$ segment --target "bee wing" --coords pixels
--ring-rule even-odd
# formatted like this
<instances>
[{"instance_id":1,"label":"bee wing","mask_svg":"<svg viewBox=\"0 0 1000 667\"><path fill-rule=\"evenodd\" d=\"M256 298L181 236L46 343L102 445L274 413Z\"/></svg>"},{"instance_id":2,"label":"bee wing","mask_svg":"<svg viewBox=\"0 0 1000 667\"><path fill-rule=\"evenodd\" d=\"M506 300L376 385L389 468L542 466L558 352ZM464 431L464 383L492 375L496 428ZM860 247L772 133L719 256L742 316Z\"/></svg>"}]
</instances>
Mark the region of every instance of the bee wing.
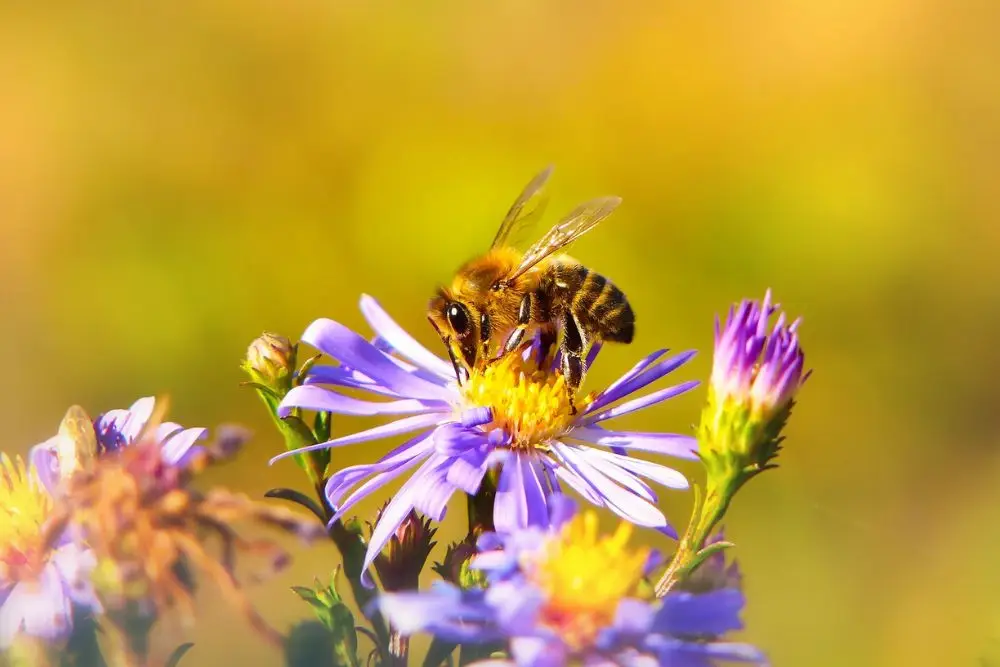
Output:
<instances>
[{"instance_id":1,"label":"bee wing","mask_svg":"<svg viewBox=\"0 0 1000 667\"><path fill-rule=\"evenodd\" d=\"M538 174L529 182L510 208L500 226L490 248L495 248L508 244L512 233L517 229L522 229L540 217L544 210L547 203L547 198L544 188L555 167L550 165Z\"/></svg>"},{"instance_id":2,"label":"bee wing","mask_svg":"<svg viewBox=\"0 0 1000 667\"><path fill-rule=\"evenodd\" d=\"M81 406L75 405L69 408L59 426L56 443L56 455L59 463L61 475L65 476L86 465L98 455L98 444L92 419Z\"/></svg>"},{"instance_id":3,"label":"bee wing","mask_svg":"<svg viewBox=\"0 0 1000 667\"><path fill-rule=\"evenodd\" d=\"M520 264L507 279L512 280L523 274L547 257L564 248L595 227L612 213L621 203L621 197L609 196L592 200L579 206L553 227L540 239L527 250Z\"/></svg>"}]
</instances>

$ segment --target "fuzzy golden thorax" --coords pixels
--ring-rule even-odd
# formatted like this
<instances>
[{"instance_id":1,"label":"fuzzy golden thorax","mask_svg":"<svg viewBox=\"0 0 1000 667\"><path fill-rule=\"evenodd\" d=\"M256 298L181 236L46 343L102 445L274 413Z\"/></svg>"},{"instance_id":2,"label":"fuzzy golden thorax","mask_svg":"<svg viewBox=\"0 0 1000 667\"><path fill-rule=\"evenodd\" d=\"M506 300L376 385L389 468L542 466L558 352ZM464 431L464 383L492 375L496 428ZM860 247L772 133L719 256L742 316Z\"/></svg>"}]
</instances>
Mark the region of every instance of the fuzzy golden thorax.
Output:
<instances>
[{"instance_id":1,"label":"fuzzy golden thorax","mask_svg":"<svg viewBox=\"0 0 1000 667\"><path fill-rule=\"evenodd\" d=\"M449 287L441 288L429 304L429 318L442 337L450 341L453 350L469 369L475 368L482 352L495 353L517 324L517 317L523 296L537 287L544 263L509 282L505 279L514 272L521 259L521 253L511 248L494 248L484 255L471 260L459 268ZM483 341L483 316L489 320L489 340Z\"/></svg>"}]
</instances>

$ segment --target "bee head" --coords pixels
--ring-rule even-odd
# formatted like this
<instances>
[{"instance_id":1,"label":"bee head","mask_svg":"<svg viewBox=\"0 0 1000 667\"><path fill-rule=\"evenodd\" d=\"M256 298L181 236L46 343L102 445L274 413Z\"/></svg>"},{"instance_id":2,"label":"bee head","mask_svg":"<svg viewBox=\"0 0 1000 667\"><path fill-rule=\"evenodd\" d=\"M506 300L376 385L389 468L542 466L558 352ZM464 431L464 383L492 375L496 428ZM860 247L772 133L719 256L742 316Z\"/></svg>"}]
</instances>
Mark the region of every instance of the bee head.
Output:
<instances>
[{"instance_id":1,"label":"bee head","mask_svg":"<svg viewBox=\"0 0 1000 667\"><path fill-rule=\"evenodd\" d=\"M476 310L473 305L464 303L442 289L431 302L429 316L438 332L445 340L446 346L452 342L456 344L461 356L467 367L471 369L476 364L480 339L480 321L485 319L474 314Z\"/></svg>"}]
</instances>

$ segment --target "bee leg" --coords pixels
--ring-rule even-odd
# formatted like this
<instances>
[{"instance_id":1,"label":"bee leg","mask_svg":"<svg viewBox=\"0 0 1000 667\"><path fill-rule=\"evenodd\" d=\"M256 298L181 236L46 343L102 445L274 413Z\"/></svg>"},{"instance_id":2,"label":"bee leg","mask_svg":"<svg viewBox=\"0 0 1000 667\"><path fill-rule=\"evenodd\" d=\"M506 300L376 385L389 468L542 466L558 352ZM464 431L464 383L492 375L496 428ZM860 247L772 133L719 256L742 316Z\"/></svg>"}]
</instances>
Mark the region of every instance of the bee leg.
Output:
<instances>
[{"instance_id":1,"label":"bee leg","mask_svg":"<svg viewBox=\"0 0 1000 667\"><path fill-rule=\"evenodd\" d=\"M582 383L585 371L583 357L586 341L580 330L575 317L568 310L563 317L563 333L561 349L562 353L562 371L566 384L567 393L572 414L576 415L577 411L574 401L575 393Z\"/></svg>"},{"instance_id":2,"label":"bee leg","mask_svg":"<svg viewBox=\"0 0 1000 667\"><path fill-rule=\"evenodd\" d=\"M518 317L517 326L508 338L504 346L503 354L506 355L514 351L520 344L531 321L532 299L532 293L528 292L523 297L520 304Z\"/></svg>"}]
</instances>

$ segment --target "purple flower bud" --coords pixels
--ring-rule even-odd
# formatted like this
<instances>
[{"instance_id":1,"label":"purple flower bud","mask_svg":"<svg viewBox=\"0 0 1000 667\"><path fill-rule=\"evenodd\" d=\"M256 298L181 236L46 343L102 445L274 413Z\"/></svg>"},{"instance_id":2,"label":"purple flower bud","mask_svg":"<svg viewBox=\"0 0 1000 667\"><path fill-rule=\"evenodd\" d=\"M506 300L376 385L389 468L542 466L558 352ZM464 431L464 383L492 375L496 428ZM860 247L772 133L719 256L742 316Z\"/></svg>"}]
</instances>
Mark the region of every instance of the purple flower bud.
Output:
<instances>
[{"instance_id":1,"label":"purple flower bud","mask_svg":"<svg viewBox=\"0 0 1000 667\"><path fill-rule=\"evenodd\" d=\"M752 412L765 418L784 407L790 402L808 374L804 369L804 354L799 344L797 332L800 318L787 325L785 313L780 313L770 332L768 322L779 306L771 304L771 293L768 289L763 302L744 300L737 308L731 309L723 327L716 321L715 348L711 384L716 400L723 404L730 401L750 406Z\"/></svg>"}]
</instances>

